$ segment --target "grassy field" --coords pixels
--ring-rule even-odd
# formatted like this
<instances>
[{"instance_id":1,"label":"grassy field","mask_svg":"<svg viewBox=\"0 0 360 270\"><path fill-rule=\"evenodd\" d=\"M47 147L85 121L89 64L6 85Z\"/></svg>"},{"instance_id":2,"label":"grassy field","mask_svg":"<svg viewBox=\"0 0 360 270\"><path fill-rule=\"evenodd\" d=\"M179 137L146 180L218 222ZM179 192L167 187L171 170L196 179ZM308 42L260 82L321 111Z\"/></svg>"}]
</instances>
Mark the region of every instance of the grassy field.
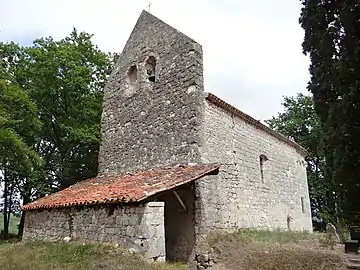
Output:
<instances>
[{"instance_id":1,"label":"grassy field","mask_svg":"<svg viewBox=\"0 0 360 270\"><path fill-rule=\"evenodd\" d=\"M322 234L301 233L278 231L267 231L241 230L233 233L221 232L213 232L206 238L200 246L204 259L204 266L212 266L212 270L347 270L342 250L332 249L333 243L329 242ZM97 270L101 269L116 270L183 270L187 269L186 265L163 263L150 263L144 260L141 256L129 253L120 247L105 245L84 244L72 242L67 243L31 242L0 242L0 268L8 270L45 270L49 269L56 270Z\"/></svg>"},{"instance_id":2,"label":"grassy field","mask_svg":"<svg viewBox=\"0 0 360 270\"><path fill-rule=\"evenodd\" d=\"M201 248L206 255L205 265L216 261L214 270L301 270L340 270L347 269L342 247L337 246L326 238L323 234L312 234L303 232L271 231L240 230L234 233L220 232L212 232L204 241Z\"/></svg>"},{"instance_id":3,"label":"grassy field","mask_svg":"<svg viewBox=\"0 0 360 270\"><path fill-rule=\"evenodd\" d=\"M139 256L135 254L130 254L129 252L117 247L101 245L92 245L88 244L84 245L80 243L59 243L37 242L30 242L24 243L18 242L16 243L0 243L0 263L1 269L12 270L74 270L99 270L97 269L122 270L185 270L187 266L164 263L148 263Z\"/></svg>"},{"instance_id":4,"label":"grassy field","mask_svg":"<svg viewBox=\"0 0 360 270\"><path fill-rule=\"evenodd\" d=\"M9 227L9 233L13 234L17 234L18 232L17 225L20 220L19 218L13 215L11 215ZM3 214L0 214L0 231L3 230Z\"/></svg>"}]
</instances>

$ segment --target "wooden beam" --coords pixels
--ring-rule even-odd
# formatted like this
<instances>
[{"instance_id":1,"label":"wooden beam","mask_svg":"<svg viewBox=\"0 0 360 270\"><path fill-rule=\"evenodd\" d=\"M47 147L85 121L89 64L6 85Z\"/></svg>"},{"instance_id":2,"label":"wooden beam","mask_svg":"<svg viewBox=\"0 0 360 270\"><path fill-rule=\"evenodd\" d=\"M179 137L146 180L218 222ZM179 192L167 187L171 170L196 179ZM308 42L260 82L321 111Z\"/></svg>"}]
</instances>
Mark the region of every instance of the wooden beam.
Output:
<instances>
[{"instance_id":1,"label":"wooden beam","mask_svg":"<svg viewBox=\"0 0 360 270\"><path fill-rule=\"evenodd\" d=\"M186 213L187 211L187 210L186 206L176 191L173 191L174 194L177 199L184 210Z\"/></svg>"}]
</instances>

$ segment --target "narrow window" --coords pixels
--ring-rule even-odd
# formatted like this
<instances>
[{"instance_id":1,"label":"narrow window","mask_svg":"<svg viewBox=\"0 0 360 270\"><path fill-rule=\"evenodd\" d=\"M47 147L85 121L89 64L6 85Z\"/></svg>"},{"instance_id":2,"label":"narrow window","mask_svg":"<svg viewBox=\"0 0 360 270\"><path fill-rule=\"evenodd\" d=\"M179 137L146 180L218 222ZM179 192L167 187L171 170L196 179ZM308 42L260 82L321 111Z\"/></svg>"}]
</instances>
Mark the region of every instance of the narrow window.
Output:
<instances>
[{"instance_id":1,"label":"narrow window","mask_svg":"<svg viewBox=\"0 0 360 270\"><path fill-rule=\"evenodd\" d=\"M264 172L265 162L269 159L264 155L260 155L259 159L260 163L260 168L261 180L264 184Z\"/></svg>"},{"instance_id":2,"label":"narrow window","mask_svg":"<svg viewBox=\"0 0 360 270\"><path fill-rule=\"evenodd\" d=\"M145 65L147 78L150 82L155 82L156 78L155 73L156 64L156 60L154 56L150 56L147 60Z\"/></svg>"},{"instance_id":3,"label":"narrow window","mask_svg":"<svg viewBox=\"0 0 360 270\"><path fill-rule=\"evenodd\" d=\"M304 201L304 197L301 197L301 205L302 213L305 213L305 208Z\"/></svg>"},{"instance_id":4,"label":"narrow window","mask_svg":"<svg viewBox=\"0 0 360 270\"><path fill-rule=\"evenodd\" d=\"M127 77L128 83L130 86L134 86L136 84L137 80L137 70L136 66L131 66L129 70L127 75L128 75Z\"/></svg>"},{"instance_id":5,"label":"narrow window","mask_svg":"<svg viewBox=\"0 0 360 270\"><path fill-rule=\"evenodd\" d=\"M287 218L287 226L289 231L291 231L291 222L293 219L288 213Z\"/></svg>"}]
</instances>

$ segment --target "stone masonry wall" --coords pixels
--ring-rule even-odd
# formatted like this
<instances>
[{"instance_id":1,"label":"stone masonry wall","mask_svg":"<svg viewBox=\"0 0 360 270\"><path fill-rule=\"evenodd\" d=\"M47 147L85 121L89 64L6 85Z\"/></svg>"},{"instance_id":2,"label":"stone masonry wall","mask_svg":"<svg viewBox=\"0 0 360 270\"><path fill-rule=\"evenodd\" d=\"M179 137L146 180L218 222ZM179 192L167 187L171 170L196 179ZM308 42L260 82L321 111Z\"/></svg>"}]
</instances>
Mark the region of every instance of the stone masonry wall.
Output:
<instances>
[{"instance_id":1,"label":"stone masonry wall","mask_svg":"<svg viewBox=\"0 0 360 270\"><path fill-rule=\"evenodd\" d=\"M205 116L203 128L204 143L201 149L202 162L222 162L219 175L205 177L197 182L197 199L196 203L197 213L197 233L202 234L211 229L252 228L306 230L312 231L312 226L306 170L304 157L293 147L263 131L209 102L205 100ZM264 162L262 180L260 169L260 155L265 155L268 160Z\"/></svg>"},{"instance_id":2,"label":"stone masonry wall","mask_svg":"<svg viewBox=\"0 0 360 270\"><path fill-rule=\"evenodd\" d=\"M25 224L23 238L25 240L49 240L47 241L61 240L65 237L92 242L119 244L127 248L132 248L136 250L147 258L155 259L159 261L165 260L165 239L164 216L164 202L150 202L146 204L138 206L102 206L74 208L75 207L67 208L37 211L27 211L25 217Z\"/></svg>"},{"instance_id":3,"label":"stone masonry wall","mask_svg":"<svg viewBox=\"0 0 360 270\"><path fill-rule=\"evenodd\" d=\"M163 22L144 10L123 50L104 90L104 104L102 118L102 139L99 156L99 173L102 174L122 172L180 163L195 162L199 160L199 135L201 119L203 92L202 48L198 43ZM155 82L150 81L147 71L150 65L155 68Z\"/></svg>"}]
</instances>

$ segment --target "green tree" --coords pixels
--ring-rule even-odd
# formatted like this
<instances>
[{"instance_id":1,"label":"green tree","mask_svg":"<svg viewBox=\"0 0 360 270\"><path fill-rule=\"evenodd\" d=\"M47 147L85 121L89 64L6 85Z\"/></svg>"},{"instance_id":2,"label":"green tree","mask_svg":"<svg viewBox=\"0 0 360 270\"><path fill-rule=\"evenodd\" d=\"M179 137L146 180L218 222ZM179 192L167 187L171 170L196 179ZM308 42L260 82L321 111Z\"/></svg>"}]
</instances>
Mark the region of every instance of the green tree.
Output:
<instances>
[{"instance_id":1,"label":"green tree","mask_svg":"<svg viewBox=\"0 0 360 270\"><path fill-rule=\"evenodd\" d=\"M36 115L42 127L32 145L43 161L43 165L35 170L32 178L24 177L18 186L24 204L49 192L64 188L76 182L97 175L98 153L100 138L100 121L102 110L103 89L110 73L113 68L117 55L103 52L96 47L91 41L92 35L73 29L70 35L61 40L57 41L50 37L37 39L31 47L22 47L14 43L0 44L0 53L2 53L2 65L7 75L12 77L36 105L37 109ZM23 224L23 218L20 227L20 232ZM38 187L34 189L34 185Z\"/></svg>"},{"instance_id":2,"label":"green tree","mask_svg":"<svg viewBox=\"0 0 360 270\"><path fill-rule=\"evenodd\" d=\"M284 112L266 121L272 129L276 130L284 135L293 139L304 147L309 153L306 158L307 164L307 175L309 186L310 200L311 204L312 216L325 222L314 221L314 227L317 229L322 229L324 224L328 222L336 223L336 207L334 193L334 187L331 181L325 178L324 172L325 166L325 160L322 142L324 136L321 124L315 112L312 96L299 94L295 97L284 97Z\"/></svg>"},{"instance_id":3,"label":"green tree","mask_svg":"<svg viewBox=\"0 0 360 270\"><path fill-rule=\"evenodd\" d=\"M0 79L0 160L1 182L3 185L3 226L4 228L3 237L7 237L11 211L13 204L13 200L20 175L26 175L30 177L34 168L39 165L41 161L39 156L31 146L27 142L34 137L39 130L40 124L36 116L36 108L34 104L23 90L15 84L9 79L4 80L4 74L2 79Z\"/></svg>"},{"instance_id":4,"label":"green tree","mask_svg":"<svg viewBox=\"0 0 360 270\"><path fill-rule=\"evenodd\" d=\"M339 201L340 217L345 219L348 223L354 221L354 213L360 213L359 197L360 193L360 158L360 143L359 139L360 131L360 9L360 2L355 0L346 1L328 0L301 0L303 6L299 22L305 31L303 46L304 53L310 56L311 61L310 70L311 78L308 88L312 93L314 98L315 110L318 115L324 130L324 153L326 161L325 177L333 181Z\"/></svg>"},{"instance_id":5,"label":"green tree","mask_svg":"<svg viewBox=\"0 0 360 270\"><path fill-rule=\"evenodd\" d=\"M38 105L41 121L43 125L42 139L39 148L46 164L46 170L51 181L61 188L66 187L80 180L94 176L97 172L97 162L100 137L100 124L103 90L106 80L113 66L113 57L102 52L91 43L91 35L84 33L78 33L75 29L69 36L59 42L49 38L36 40L33 47L26 50L32 62L28 64L27 77L29 94Z\"/></svg>"}]
</instances>

